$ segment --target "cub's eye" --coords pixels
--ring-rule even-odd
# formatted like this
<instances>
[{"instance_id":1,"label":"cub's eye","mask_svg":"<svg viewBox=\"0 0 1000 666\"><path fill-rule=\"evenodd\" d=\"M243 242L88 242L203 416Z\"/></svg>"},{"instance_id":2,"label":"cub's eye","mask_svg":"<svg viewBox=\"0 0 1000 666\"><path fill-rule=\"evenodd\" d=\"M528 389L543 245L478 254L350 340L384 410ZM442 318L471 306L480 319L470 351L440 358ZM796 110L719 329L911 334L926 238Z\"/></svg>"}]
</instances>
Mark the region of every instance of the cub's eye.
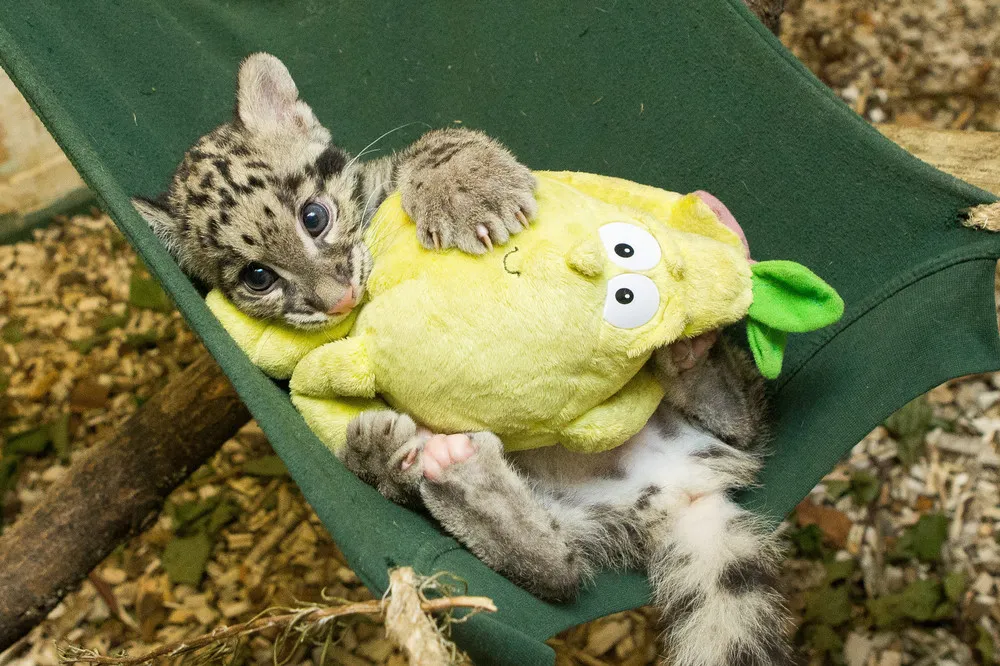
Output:
<instances>
[{"instance_id":1,"label":"cub's eye","mask_svg":"<svg viewBox=\"0 0 1000 666\"><path fill-rule=\"evenodd\" d=\"M254 262L245 267L242 272L240 278L243 283L250 289L257 292L265 292L270 290L278 280L278 275L271 269L258 263Z\"/></svg>"},{"instance_id":2,"label":"cub's eye","mask_svg":"<svg viewBox=\"0 0 1000 666\"><path fill-rule=\"evenodd\" d=\"M311 202L302 208L300 217L304 228L314 238L319 236L326 230L330 223L330 212L325 205L317 202Z\"/></svg>"},{"instance_id":3,"label":"cub's eye","mask_svg":"<svg viewBox=\"0 0 1000 666\"><path fill-rule=\"evenodd\" d=\"M639 271L649 270L658 264L661 258L661 248L653 236L647 231L635 225L624 222L614 222L601 226L598 231L610 260L617 265L628 270Z\"/></svg>"},{"instance_id":4,"label":"cub's eye","mask_svg":"<svg viewBox=\"0 0 1000 666\"><path fill-rule=\"evenodd\" d=\"M650 321L659 309L660 301L659 291L653 281L644 275L634 274L621 274L609 280L603 316L606 321L617 328L630 329L639 327Z\"/></svg>"}]
</instances>

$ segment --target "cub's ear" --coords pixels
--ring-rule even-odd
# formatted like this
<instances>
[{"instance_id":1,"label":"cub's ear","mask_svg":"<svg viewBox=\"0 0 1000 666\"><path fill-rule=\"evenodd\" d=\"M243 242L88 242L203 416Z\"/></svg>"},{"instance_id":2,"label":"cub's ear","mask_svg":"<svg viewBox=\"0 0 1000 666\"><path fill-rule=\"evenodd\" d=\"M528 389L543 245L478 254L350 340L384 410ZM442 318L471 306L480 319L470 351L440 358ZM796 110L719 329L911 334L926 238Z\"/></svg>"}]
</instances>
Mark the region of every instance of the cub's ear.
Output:
<instances>
[{"instance_id":1,"label":"cub's ear","mask_svg":"<svg viewBox=\"0 0 1000 666\"><path fill-rule=\"evenodd\" d=\"M235 121L255 133L270 133L296 131L306 132L312 129L318 122L309 106L298 99L298 89L285 65L275 56L265 53L255 53L244 59L239 69Z\"/></svg>"},{"instance_id":2,"label":"cub's ear","mask_svg":"<svg viewBox=\"0 0 1000 666\"><path fill-rule=\"evenodd\" d=\"M155 234L176 259L180 243L180 235L178 220L169 209L165 196L161 195L156 200L137 197L132 198L131 202L137 210L147 222Z\"/></svg>"}]
</instances>

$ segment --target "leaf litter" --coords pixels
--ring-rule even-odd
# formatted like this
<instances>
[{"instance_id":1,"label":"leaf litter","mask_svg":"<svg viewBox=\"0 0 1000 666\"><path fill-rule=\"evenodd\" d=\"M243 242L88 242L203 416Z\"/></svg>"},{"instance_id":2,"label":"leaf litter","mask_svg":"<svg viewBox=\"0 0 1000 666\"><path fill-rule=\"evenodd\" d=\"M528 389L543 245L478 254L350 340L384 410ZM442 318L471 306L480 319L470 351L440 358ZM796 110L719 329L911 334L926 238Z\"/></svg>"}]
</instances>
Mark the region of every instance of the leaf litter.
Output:
<instances>
[{"instance_id":1,"label":"leaf litter","mask_svg":"<svg viewBox=\"0 0 1000 666\"><path fill-rule=\"evenodd\" d=\"M796 622L789 630L813 662L869 666L996 663L1000 622L1000 455L1000 374L951 381L910 404L868 435L814 490L784 527L791 549L783 581ZM111 436L137 406L194 357L197 341L178 318L164 293L105 217L84 215L35 233L35 242L0 249L0 473L4 524L38 503L75 453ZM116 617L90 581L68 596L15 652L0 658L19 666L56 664L55 639L103 651L126 649L136 652L251 618L269 606L321 602L324 594L355 601L371 599L277 460L259 429L250 424L174 494L154 526L113 553L95 572L108 584L120 608L134 616L138 630ZM995 0L888 0L788 0L782 40L866 120L942 128L1000 129L1000 3ZM655 661L656 613L644 607L573 628L551 640L559 664L646 664ZM281 656L290 663L405 664L376 622L347 623L334 644ZM242 646L230 663L272 663L274 636L263 635ZM294 524L281 523L289 513L303 517Z\"/></svg>"}]
</instances>

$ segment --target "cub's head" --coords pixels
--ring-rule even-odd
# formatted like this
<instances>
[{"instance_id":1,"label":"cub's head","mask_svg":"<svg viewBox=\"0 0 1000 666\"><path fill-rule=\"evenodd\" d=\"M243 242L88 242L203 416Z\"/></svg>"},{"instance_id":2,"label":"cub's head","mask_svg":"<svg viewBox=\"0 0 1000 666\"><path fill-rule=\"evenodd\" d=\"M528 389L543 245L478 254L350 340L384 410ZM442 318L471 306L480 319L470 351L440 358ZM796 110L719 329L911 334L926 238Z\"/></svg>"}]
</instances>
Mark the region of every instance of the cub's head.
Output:
<instances>
[{"instance_id":1,"label":"cub's head","mask_svg":"<svg viewBox=\"0 0 1000 666\"><path fill-rule=\"evenodd\" d=\"M233 119L200 139L184 156L167 191L155 199L134 198L133 203L186 273L223 292L241 311L258 318L279 319L298 328L317 328L343 317L359 300L371 267L371 256L361 241L363 216L362 173L347 153L333 144L328 130L321 125L308 105L298 98L298 90L286 67L276 57L259 52L243 60L239 72L236 107Z\"/></svg>"}]
</instances>

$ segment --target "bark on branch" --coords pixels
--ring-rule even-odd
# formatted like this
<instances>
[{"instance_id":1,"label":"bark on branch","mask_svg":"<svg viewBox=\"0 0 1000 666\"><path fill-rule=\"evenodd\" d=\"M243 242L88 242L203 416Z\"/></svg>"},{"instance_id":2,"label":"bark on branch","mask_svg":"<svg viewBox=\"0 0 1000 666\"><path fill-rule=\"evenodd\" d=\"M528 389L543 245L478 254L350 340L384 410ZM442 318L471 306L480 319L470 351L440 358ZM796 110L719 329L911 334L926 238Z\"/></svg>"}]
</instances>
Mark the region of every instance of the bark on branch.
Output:
<instances>
[{"instance_id":1,"label":"bark on branch","mask_svg":"<svg viewBox=\"0 0 1000 666\"><path fill-rule=\"evenodd\" d=\"M166 496L204 462L251 417L249 413L214 360L207 353L178 375L128 420L117 438L94 448L74 462L67 476L48 491L43 501L0 536L0 652L28 632L116 546L148 525L159 514Z\"/></svg>"},{"instance_id":2,"label":"bark on branch","mask_svg":"<svg viewBox=\"0 0 1000 666\"><path fill-rule=\"evenodd\" d=\"M779 34L780 24L780 17L784 8L785 0L743 0L747 6L762 22L765 26L775 34Z\"/></svg>"}]
</instances>

